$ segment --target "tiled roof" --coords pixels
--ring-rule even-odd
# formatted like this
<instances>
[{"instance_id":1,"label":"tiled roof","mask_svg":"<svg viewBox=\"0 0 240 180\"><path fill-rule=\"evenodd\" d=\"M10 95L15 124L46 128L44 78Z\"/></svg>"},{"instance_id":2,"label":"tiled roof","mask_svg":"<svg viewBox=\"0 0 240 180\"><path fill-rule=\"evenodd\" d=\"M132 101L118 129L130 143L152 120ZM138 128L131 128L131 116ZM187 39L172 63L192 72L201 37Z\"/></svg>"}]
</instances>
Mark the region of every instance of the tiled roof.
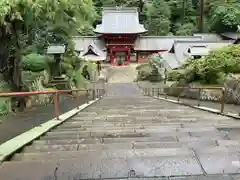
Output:
<instances>
[{"instance_id":1,"label":"tiled roof","mask_svg":"<svg viewBox=\"0 0 240 180\"><path fill-rule=\"evenodd\" d=\"M178 61L175 55L175 54L167 52L162 52L164 53L160 53L160 54L164 60L166 65L167 65L167 69L168 68L174 69L177 68L181 66L180 62Z\"/></svg>"},{"instance_id":2,"label":"tiled roof","mask_svg":"<svg viewBox=\"0 0 240 180\"><path fill-rule=\"evenodd\" d=\"M239 38L235 40L233 44L240 44L240 38Z\"/></svg>"},{"instance_id":3,"label":"tiled roof","mask_svg":"<svg viewBox=\"0 0 240 180\"><path fill-rule=\"evenodd\" d=\"M218 34L212 33L195 33L197 34L193 34L193 36L201 36L204 41L222 41L221 35L220 37Z\"/></svg>"},{"instance_id":4,"label":"tiled roof","mask_svg":"<svg viewBox=\"0 0 240 180\"><path fill-rule=\"evenodd\" d=\"M75 44L75 50L78 50L82 52L86 52L88 50L89 44L90 46L93 42L100 50L105 50L106 48L104 42L102 40L95 36L75 36L74 38L73 36L73 41Z\"/></svg>"},{"instance_id":5,"label":"tiled roof","mask_svg":"<svg viewBox=\"0 0 240 180\"><path fill-rule=\"evenodd\" d=\"M174 41L178 40L182 40L193 41L200 40L203 38L200 36L140 36L135 42L135 44L134 49L139 51L144 50L170 50L172 47L174 43Z\"/></svg>"},{"instance_id":6,"label":"tiled roof","mask_svg":"<svg viewBox=\"0 0 240 180\"><path fill-rule=\"evenodd\" d=\"M84 59L88 61L102 61L106 60L106 56L100 56L90 55L91 54L83 56Z\"/></svg>"},{"instance_id":7,"label":"tiled roof","mask_svg":"<svg viewBox=\"0 0 240 180\"><path fill-rule=\"evenodd\" d=\"M126 8L103 8L102 17L102 24L98 25L94 31L94 32L104 34L137 34L147 32L143 25L139 24L139 19L138 12L137 8L128 7L130 8L124 7Z\"/></svg>"},{"instance_id":8,"label":"tiled roof","mask_svg":"<svg viewBox=\"0 0 240 180\"><path fill-rule=\"evenodd\" d=\"M175 54L177 59L181 64L185 63L185 61L192 55L187 52L189 48L196 46L205 46L210 50L218 49L219 48L232 44L232 41L220 42L202 41L191 41L193 42L187 41L175 41L174 46Z\"/></svg>"},{"instance_id":9,"label":"tiled roof","mask_svg":"<svg viewBox=\"0 0 240 180\"><path fill-rule=\"evenodd\" d=\"M78 36L79 37L74 37L75 49L76 50L80 51L80 56L85 58L86 60L97 61L105 60L106 58L105 46L101 40L96 37L88 36L84 37Z\"/></svg>"},{"instance_id":10,"label":"tiled roof","mask_svg":"<svg viewBox=\"0 0 240 180\"><path fill-rule=\"evenodd\" d=\"M235 33L233 32L231 33L222 33L221 36L228 39L237 40L239 37L240 39L240 33L236 32Z\"/></svg>"},{"instance_id":11,"label":"tiled roof","mask_svg":"<svg viewBox=\"0 0 240 180\"><path fill-rule=\"evenodd\" d=\"M205 46L192 46L187 50L189 50L189 54L191 54L193 56L200 55L200 56L204 55L208 55L210 50L207 46L203 45Z\"/></svg>"}]
</instances>

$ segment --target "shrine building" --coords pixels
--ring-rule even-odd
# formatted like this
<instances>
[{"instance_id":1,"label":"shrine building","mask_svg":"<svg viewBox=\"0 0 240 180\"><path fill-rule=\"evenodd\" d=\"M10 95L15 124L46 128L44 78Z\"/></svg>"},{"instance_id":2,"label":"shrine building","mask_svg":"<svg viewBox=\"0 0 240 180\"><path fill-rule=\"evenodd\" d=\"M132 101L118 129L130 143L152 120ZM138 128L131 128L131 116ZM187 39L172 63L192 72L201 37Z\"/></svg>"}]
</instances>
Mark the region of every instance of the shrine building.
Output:
<instances>
[{"instance_id":1,"label":"shrine building","mask_svg":"<svg viewBox=\"0 0 240 180\"><path fill-rule=\"evenodd\" d=\"M175 69L180 67L188 59L197 59L208 54L211 51L218 48L226 46L233 43L239 43L240 33L231 34L194 34L190 36L147 36L147 30L143 25L139 23L139 19L138 8L131 7L117 8L106 7L108 8L103 8L101 24L97 25L94 31L96 36L74 36L75 49L79 54L80 57L90 61L104 61L112 64L113 65L127 65L132 62L132 63L147 62L150 55L156 53L163 58L167 68Z\"/></svg>"},{"instance_id":2,"label":"shrine building","mask_svg":"<svg viewBox=\"0 0 240 180\"><path fill-rule=\"evenodd\" d=\"M103 8L102 17L102 23L96 26L94 31L97 36L79 36L74 38L75 45L75 49L79 51L81 56L87 59L95 61L105 61L111 63L115 66L120 59L125 66L131 62L141 62L146 61L148 56L153 53L157 53L167 50L159 48L155 41L155 37L149 36L143 36L147 31L143 25L139 23L138 8L111 8L107 8Z\"/></svg>"}]
</instances>

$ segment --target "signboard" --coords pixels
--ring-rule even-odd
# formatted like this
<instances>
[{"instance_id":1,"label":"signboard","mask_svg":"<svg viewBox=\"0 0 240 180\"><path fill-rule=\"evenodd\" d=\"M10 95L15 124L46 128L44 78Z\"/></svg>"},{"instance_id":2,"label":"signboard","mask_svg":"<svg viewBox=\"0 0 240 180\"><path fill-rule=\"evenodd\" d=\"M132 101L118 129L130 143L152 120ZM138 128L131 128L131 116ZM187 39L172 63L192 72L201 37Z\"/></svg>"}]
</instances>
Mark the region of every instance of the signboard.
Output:
<instances>
[{"instance_id":1,"label":"signboard","mask_svg":"<svg viewBox=\"0 0 240 180\"><path fill-rule=\"evenodd\" d=\"M47 54L61 54L65 53L65 47L66 49L65 45L49 45L47 49Z\"/></svg>"}]
</instances>

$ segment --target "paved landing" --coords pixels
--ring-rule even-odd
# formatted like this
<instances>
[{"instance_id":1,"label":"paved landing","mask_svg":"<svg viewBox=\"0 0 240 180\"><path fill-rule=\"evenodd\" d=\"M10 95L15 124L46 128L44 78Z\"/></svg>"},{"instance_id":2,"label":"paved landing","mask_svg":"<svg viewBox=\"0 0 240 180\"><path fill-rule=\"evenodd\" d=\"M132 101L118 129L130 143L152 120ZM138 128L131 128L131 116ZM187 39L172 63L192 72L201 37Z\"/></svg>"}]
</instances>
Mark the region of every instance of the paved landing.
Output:
<instances>
[{"instance_id":1,"label":"paved landing","mask_svg":"<svg viewBox=\"0 0 240 180\"><path fill-rule=\"evenodd\" d=\"M0 178L6 180L51 180L102 179L143 179L168 180L239 180L240 166L240 122L221 116L179 105L139 95L134 85L118 84L117 86L109 85L109 91L107 96L63 124L57 127L34 142L12 157L11 161L5 162L0 166ZM127 89L132 89L127 92L132 92L132 96L128 93L122 96Z\"/></svg>"}]
</instances>

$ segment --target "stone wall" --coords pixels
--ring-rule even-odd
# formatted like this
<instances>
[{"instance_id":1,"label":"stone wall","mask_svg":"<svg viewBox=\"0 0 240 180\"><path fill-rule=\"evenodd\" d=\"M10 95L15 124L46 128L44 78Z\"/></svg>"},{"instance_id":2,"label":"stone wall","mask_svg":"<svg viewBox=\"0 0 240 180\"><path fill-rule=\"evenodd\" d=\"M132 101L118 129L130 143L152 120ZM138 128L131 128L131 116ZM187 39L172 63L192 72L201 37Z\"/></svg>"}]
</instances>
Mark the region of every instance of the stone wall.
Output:
<instances>
[{"instance_id":1,"label":"stone wall","mask_svg":"<svg viewBox=\"0 0 240 180\"><path fill-rule=\"evenodd\" d=\"M226 102L229 103L240 104L240 79L239 77L235 77L231 76L231 77L227 79L224 85L227 91L226 94Z\"/></svg>"},{"instance_id":2,"label":"stone wall","mask_svg":"<svg viewBox=\"0 0 240 180\"><path fill-rule=\"evenodd\" d=\"M231 104L240 104L240 78L236 78L232 77L228 79L226 79L224 86L226 89L225 98L225 102ZM196 88L198 87L202 87L201 85L193 84L187 85L185 89L177 88L179 84L175 85L165 91L168 95L173 96L177 96L194 99L199 99L199 90L197 89L191 89L192 87ZM202 89L200 95L201 100L211 101L218 102L222 100L222 93L221 89Z\"/></svg>"}]
</instances>

